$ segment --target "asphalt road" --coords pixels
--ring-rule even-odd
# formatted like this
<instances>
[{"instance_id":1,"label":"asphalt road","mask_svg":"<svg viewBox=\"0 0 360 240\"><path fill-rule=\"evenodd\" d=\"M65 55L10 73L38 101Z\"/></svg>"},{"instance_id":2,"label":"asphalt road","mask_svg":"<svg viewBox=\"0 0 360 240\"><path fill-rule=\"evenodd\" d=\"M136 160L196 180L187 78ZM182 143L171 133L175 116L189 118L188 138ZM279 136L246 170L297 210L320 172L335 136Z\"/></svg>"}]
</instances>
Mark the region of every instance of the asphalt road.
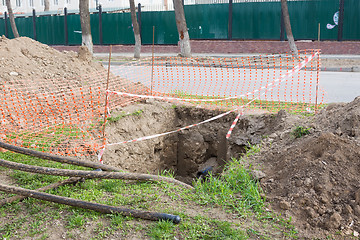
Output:
<instances>
[{"instance_id":1,"label":"asphalt road","mask_svg":"<svg viewBox=\"0 0 360 240\"><path fill-rule=\"evenodd\" d=\"M342 102L351 102L355 97L360 96L360 72L320 72L320 85L326 91L325 99L327 103Z\"/></svg>"},{"instance_id":2,"label":"asphalt road","mask_svg":"<svg viewBox=\"0 0 360 240\"><path fill-rule=\"evenodd\" d=\"M217 96L239 96L246 93L251 92L268 84L272 84L267 91L263 89L252 96L264 100L274 100L304 102L315 102L316 94L316 82L317 76L315 71L304 71L302 70L286 80L273 81L280 78L285 72L284 70L264 70L223 68L201 67L178 67L154 66L153 75L151 66L132 66L125 64L120 65L111 65L111 71L115 74L121 76L134 82L139 82L156 91L164 93L179 93L196 95ZM320 72L318 96L318 102L330 103L335 102L350 102L356 97L360 95L360 72L327 72Z\"/></svg>"}]
</instances>

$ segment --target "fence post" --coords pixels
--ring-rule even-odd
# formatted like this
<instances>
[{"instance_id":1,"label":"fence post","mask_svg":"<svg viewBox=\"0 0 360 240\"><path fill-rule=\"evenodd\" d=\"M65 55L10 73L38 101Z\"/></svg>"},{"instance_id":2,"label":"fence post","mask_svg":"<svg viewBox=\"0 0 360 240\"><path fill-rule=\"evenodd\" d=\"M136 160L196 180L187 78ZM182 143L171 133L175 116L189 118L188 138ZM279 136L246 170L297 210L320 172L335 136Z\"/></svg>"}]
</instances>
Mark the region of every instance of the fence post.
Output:
<instances>
[{"instance_id":1,"label":"fence post","mask_svg":"<svg viewBox=\"0 0 360 240\"><path fill-rule=\"evenodd\" d=\"M231 40L232 38L232 31L233 15L233 0L229 0L229 7L228 22L228 40Z\"/></svg>"},{"instance_id":2,"label":"fence post","mask_svg":"<svg viewBox=\"0 0 360 240\"><path fill-rule=\"evenodd\" d=\"M7 12L4 13L5 17L4 19L5 23L5 35L8 39L9 37L8 31L8 27L7 18L8 20Z\"/></svg>"},{"instance_id":3,"label":"fence post","mask_svg":"<svg viewBox=\"0 0 360 240\"><path fill-rule=\"evenodd\" d=\"M282 8L281 9L281 13L280 28L280 41L285 41L285 29L284 18Z\"/></svg>"},{"instance_id":4,"label":"fence post","mask_svg":"<svg viewBox=\"0 0 360 240\"><path fill-rule=\"evenodd\" d=\"M36 27L36 12L34 8L32 12L33 13L32 17L33 23L33 34L34 40L38 41L37 40Z\"/></svg>"},{"instance_id":5,"label":"fence post","mask_svg":"<svg viewBox=\"0 0 360 240\"><path fill-rule=\"evenodd\" d=\"M142 42L142 29L141 24L142 26L141 21L141 5L139 2L138 7L138 12L137 16L138 20L137 18L138 21L140 36Z\"/></svg>"},{"instance_id":6,"label":"fence post","mask_svg":"<svg viewBox=\"0 0 360 240\"><path fill-rule=\"evenodd\" d=\"M338 41L342 41L343 39L343 27L344 11L344 0L340 0L339 12L338 29L338 35L337 39Z\"/></svg>"},{"instance_id":7,"label":"fence post","mask_svg":"<svg viewBox=\"0 0 360 240\"><path fill-rule=\"evenodd\" d=\"M99 5L98 9L99 7L99 41L100 45L103 45L103 38L102 23L102 5Z\"/></svg>"},{"instance_id":8,"label":"fence post","mask_svg":"<svg viewBox=\"0 0 360 240\"><path fill-rule=\"evenodd\" d=\"M67 9L65 6L64 11L64 25L65 41L65 45L69 45L68 38L68 24L67 20L68 12L67 14Z\"/></svg>"}]
</instances>

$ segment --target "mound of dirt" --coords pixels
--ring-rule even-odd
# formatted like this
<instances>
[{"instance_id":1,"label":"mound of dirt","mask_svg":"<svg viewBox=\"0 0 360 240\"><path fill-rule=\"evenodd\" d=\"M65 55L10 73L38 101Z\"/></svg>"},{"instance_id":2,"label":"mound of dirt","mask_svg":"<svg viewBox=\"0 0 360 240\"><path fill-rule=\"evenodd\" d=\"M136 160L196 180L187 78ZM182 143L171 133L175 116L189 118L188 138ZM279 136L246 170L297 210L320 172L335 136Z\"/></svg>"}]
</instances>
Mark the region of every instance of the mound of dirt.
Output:
<instances>
[{"instance_id":1,"label":"mound of dirt","mask_svg":"<svg viewBox=\"0 0 360 240\"><path fill-rule=\"evenodd\" d=\"M92 61L92 56L87 52L86 48L81 48L79 54L71 51L69 52L60 52L48 46L26 37L22 37L14 39L8 39L4 36L0 38L0 78L5 80L24 79L52 79L56 78L68 79L73 78L96 71L102 71L104 70L101 64L94 61Z\"/></svg>"},{"instance_id":2,"label":"mound of dirt","mask_svg":"<svg viewBox=\"0 0 360 240\"><path fill-rule=\"evenodd\" d=\"M360 159L359 126L360 100L358 96L352 103L332 105L323 110L316 116L303 123L284 121L285 125L295 127L304 124L311 128L311 134L300 138L295 138L290 131L276 131L267 139L261 152L253 157L267 176L260 181L272 209L293 219L293 222L300 231L300 236L305 239L322 238L340 232L334 239L347 239L352 235L360 232Z\"/></svg>"},{"instance_id":3,"label":"mound of dirt","mask_svg":"<svg viewBox=\"0 0 360 240\"><path fill-rule=\"evenodd\" d=\"M331 104L317 116L315 121L318 128L325 130L330 131L340 136L349 136L358 139L360 138L360 97L357 97L351 102L347 104L342 103L340 104Z\"/></svg>"}]
</instances>

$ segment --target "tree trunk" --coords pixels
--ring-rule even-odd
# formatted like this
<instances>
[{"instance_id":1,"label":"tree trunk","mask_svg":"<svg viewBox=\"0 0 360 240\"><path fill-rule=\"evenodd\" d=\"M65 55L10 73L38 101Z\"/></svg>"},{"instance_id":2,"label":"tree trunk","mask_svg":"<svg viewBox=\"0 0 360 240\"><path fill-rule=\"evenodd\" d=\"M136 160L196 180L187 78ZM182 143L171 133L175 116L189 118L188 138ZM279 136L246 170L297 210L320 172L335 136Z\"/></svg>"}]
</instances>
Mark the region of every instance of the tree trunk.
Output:
<instances>
[{"instance_id":1,"label":"tree trunk","mask_svg":"<svg viewBox=\"0 0 360 240\"><path fill-rule=\"evenodd\" d=\"M281 6L283 17L285 27L290 48L291 52L296 56L298 56L298 52L294 39L291 28L291 26L289 14L287 2L287 0L281 0Z\"/></svg>"},{"instance_id":2,"label":"tree trunk","mask_svg":"<svg viewBox=\"0 0 360 240\"><path fill-rule=\"evenodd\" d=\"M182 0L173 0L174 7L175 13L175 18L179 35L180 54L184 57L189 57L191 56L191 52L190 41L184 12L184 8L182 2Z\"/></svg>"},{"instance_id":3,"label":"tree trunk","mask_svg":"<svg viewBox=\"0 0 360 240\"><path fill-rule=\"evenodd\" d=\"M139 25L137 21L136 11L135 6L134 0L129 0L130 6L132 23L133 27L135 41L134 58L140 58L141 46L141 39Z\"/></svg>"},{"instance_id":4,"label":"tree trunk","mask_svg":"<svg viewBox=\"0 0 360 240\"><path fill-rule=\"evenodd\" d=\"M14 38L18 38L19 36L19 35L16 25L13 12L11 4L11 1L10 0L6 0L7 10L8 10L10 23L14 37Z\"/></svg>"},{"instance_id":5,"label":"tree trunk","mask_svg":"<svg viewBox=\"0 0 360 240\"><path fill-rule=\"evenodd\" d=\"M49 11L50 4L49 0L44 0L44 11Z\"/></svg>"},{"instance_id":6,"label":"tree trunk","mask_svg":"<svg viewBox=\"0 0 360 240\"><path fill-rule=\"evenodd\" d=\"M90 19L89 6L89 0L80 0L79 2L80 18L82 34L82 45L87 47L90 52L93 53L93 45L91 33Z\"/></svg>"}]
</instances>

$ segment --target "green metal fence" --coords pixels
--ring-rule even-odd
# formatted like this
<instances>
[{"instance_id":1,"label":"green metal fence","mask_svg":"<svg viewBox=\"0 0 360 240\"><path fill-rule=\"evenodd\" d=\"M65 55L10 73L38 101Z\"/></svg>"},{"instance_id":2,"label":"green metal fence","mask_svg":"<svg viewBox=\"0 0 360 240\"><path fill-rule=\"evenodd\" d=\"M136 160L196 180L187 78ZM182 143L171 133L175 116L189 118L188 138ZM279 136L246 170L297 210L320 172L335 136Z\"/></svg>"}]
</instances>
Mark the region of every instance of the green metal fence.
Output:
<instances>
[{"instance_id":1,"label":"green metal fence","mask_svg":"<svg viewBox=\"0 0 360 240\"><path fill-rule=\"evenodd\" d=\"M147 44L151 44L153 36L153 26L155 27L154 42L157 44L176 44L178 41L178 34L175 19L175 15L174 11L160 11L156 12L141 12L141 29L142 43Z\"/></svg>"},{"instance_id":2,"label":"green metal fence","mask_svg":"<svg viewBox=\"0 0 360 240\"><path fill-rule=\"evenodd\" d=\"M281 19L281 7L280 2L251 2L247 3L238 3L234 4L233 9L233 22L232 35L234 39L279 39L280 35Z\"/></svg>"},{"instance_id":3,"label":"green metal fence","mask_svg":"<svg viewBox=\"0 0 360 240\"><path fill-rule=\"evenodd\" d=\"M360 1L358 0L346 0L344 6L344 20L343 39L346 40L360 40Z\"/></svg>"},{"instance_id":4,"label":"green metal fence","mask_svg":"<svg viewBox=\"0 0 360 240\"><path fill-rule=\"evenodd\" d=\"M190 39L242 39L265 40L278 40L283 29L281 18L281 2L253 2L189 5L184 7ZM289 1L288 3L294 39L309 39L316 40L320 34L321 40L360 40L360 0L306 0L302 1ZM57 44L61 45L65 44L74 45L81 44L81 33L80 18L78 14L35 17L36 36L33 31L33 17L19 17L15 19L20 35L35 38L41 42L52 45ZM100 22L100 16L97 12L90 15L93 40L94 44L134 44L134 39L130 13L102 13ZM141 35L143 44L151 44L153 36L153 25L155 29L154 40L156 44L176 44L178 40L174 11L155 11L153 12L141 12ZM340 26L334 23L334 15L339 9L342 1L344 5L344 15L342 27L342 34L338 34ZM5 36L5 19L3 16L0 20L0 34ZM14 37L7 19L8 38ZM327 28L327 24L335 25L332 29ZM65 26L65 17L68 22ZM67 30L67 39L65 32Z\"/></svg>"},{"instance_id":5,"label":"green metal fence","mask_svg":"<svg viewBox=\"0 0 360 240\"><path fill-rule=\"evenodd\" d=\"M51 45L60 45L65 43L64 30L64 16L42 16L36 18L36 28L37 40L43 43ZM18 28L20 29L23 27L18 25ZM31 18L28 18L28 21L31 21Z\"/></svg>"},{"instance_id":6,"label":"green metal fence","mask_svg":"<svg viewBox=\"0 0 360 240\"><path fill-rule=\"evenodd\" d=\"M189 5L184 8L185 13L187 21L187 25L189 30L189 34L191 39L227 39L228 35L228 21L229 9L228 4L203 4L199 5Z\"/></svg>"},{"instance_id":7,"label":"green metal fence","mask_svg":"<svg viewBox=\"0 0 360 240\"><path fill-rule=\"evenodd\" d=\"M293 34L295 39L318 39L319 25L320 23L320 39L327 40L337 40L337 32L338 28L336 27L332 29L327 29L326 25L330 23L334 24L333 20L333 16L335 12L339 11L339 1L329 0L319 0L315 1L288 2L288 6L291 20Z\"/></svg>"}]
</instances>

